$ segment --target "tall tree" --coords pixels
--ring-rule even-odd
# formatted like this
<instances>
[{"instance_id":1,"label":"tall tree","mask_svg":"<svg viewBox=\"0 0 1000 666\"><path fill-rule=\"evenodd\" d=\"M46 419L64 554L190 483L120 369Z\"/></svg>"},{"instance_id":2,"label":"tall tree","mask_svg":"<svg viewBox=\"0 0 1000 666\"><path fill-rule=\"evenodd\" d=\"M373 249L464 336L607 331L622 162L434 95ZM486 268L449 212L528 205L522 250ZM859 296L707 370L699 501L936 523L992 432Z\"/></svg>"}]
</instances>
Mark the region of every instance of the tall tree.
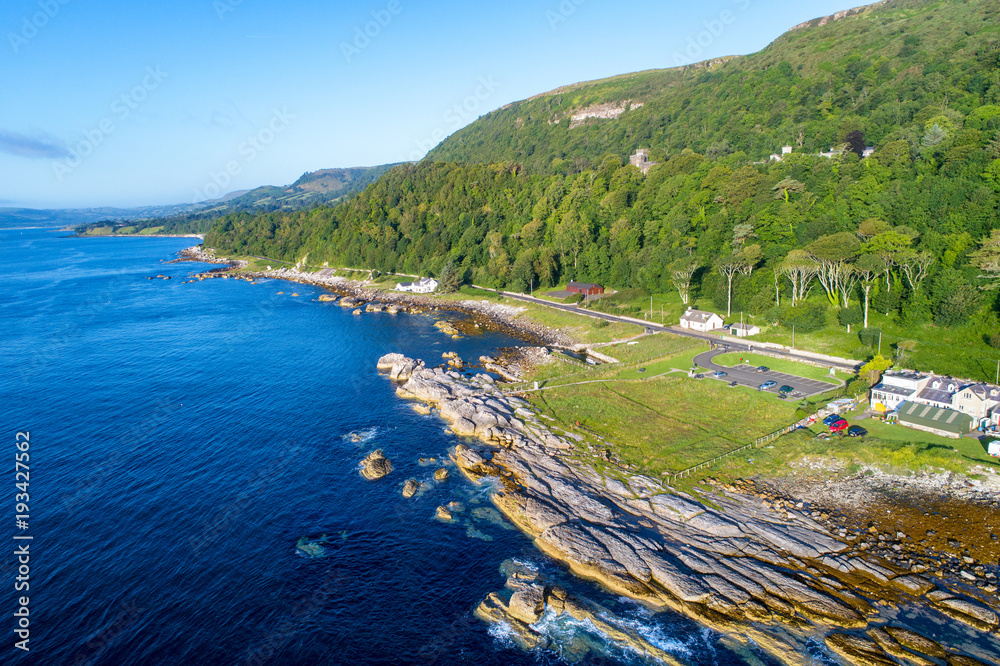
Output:
<instances>
[{"instance_id":1,"label":"tall tree","mask_svg":"<svg viewBox=\"0 0 1000 666\"><path fill-rule=\"evenodd\" d=\"M721 274L726 276L727 280L727 317L731 316L732 284L735 275L740 274L748 274L751 269L745 258L740 254L733 254L721 259L718 264L718 269Z\"/></svg>"},{"instance_id":2,"label":"tall tree","mask_svg":"<svg viewBox=\"0 0 1000 666\"><path fill-rule=\"evenodd\" d=\"M859 130L854 130L846 135L845 140L848 150L857 154L859 158L863 156L864 151L866 147L866 140L863 132Z\"/></svg>"},{"instance_id":3,"label":"tall tree","mask_svg":"<svg viewBox=\"0 0 1000 666\"><path fill-rule=\"evenodd\" d=\"M928 252L916 252L912 250L908 250L900 253L895 257L895 261L905 276L913 292L918 292L923 281L927 276L929 267L933 261L933 255Z\"/></svg>"},{"instance_id":4,"label":"tall tree","mask_svg":"<svg viewBox=\"0 0 1000 666\"><path fill-rule=\"evenodd\" d=\"M774 199L783 199L787 204L789 201L790 193L802 193L806 191L806 185L788 175L771 188L775 192Z\"/></svg>"},{"instance_id":5,"label":"tall tree","mask_svg":"<svg viewBox=\"0 0 1000 666\"><path fill-rule=\"evenodd\" d=\"M792 288L792 306L806 299L812 288L813 282L819 270L816 262L805 250L797 249L790 252L786 257L775 269L789 281Z\"/></svg>"},{"instance_id":6,"label":"tall tree","mask_svg":"<svg viewBox=\"0 0 1000 666\"><path fill-rule=\"evenodd\" d=\"M694 260L689 258L679 260L670 266L670 270L672 282L678 291L683 304L687 305L689 302L689 292L691 280L700 265Z\"/></svg>"},{"instance_id":7,"label":"tall tree","mask_svg":"<svg viewBox=\"0 0 1000 666\"><path fill-rule=\"evenodd\" d=\"M993 289L1000 285L1000 270L1000 229L993 229L990 236L982 241L979 249L970 254L971 263L982 271L978 278L992 281L984 289Z\"/></svg>"},{"instance_id":8,"label":"tall tree","mask_svg":"<svg viewBox=\"0 0 1000 666\"><path fill-rule=\"evenodd\" d=\"M892 272L892 268L896 262L896 258L909 250L914 237L906 231L913 231L903 227L898 227L878 234L868 240L862 248L865 253L877 255L884 263L884 273L886 280L886 287L887 291L891 289L890 279Z\"/></svg>"},{"instance_id":9,"label":"tall tree","mask_svg":"<svg viewBox=\"0 0 1000 666\"><path fill-rule=\"evenodd\" d=\"M820 237L806 248L809 254L817 263L817 277L826 292L828 298L832 304L837 305L839 296L843 293L841 282L853 275L849 265L860 249L860 243L854 234L847 232L841 232Z\"/></svg>"},{"instance_id":10,"label":"tall tree","mask_svg":"<svg viewBox=\"0 0 1000 666\"><path fill-rule=\"evenodd\" d=\"M863 314L863 328L868 329L869 313L870 290L882 273L884 269L884 264L882 260L879 256L871 254L864 254L858 260L855 266L855 271L860 280L864 297Z\"/></svg>"}]
</instances>

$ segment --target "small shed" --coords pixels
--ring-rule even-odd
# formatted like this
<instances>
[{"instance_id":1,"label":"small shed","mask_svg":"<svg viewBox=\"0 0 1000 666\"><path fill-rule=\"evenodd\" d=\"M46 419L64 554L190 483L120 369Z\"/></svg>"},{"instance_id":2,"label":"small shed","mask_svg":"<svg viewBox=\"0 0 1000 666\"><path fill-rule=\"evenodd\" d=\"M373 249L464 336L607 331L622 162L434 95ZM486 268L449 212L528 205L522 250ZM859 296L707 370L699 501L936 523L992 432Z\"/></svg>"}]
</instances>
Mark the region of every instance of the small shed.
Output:
<instances>
[{"instance_id":1,"label":"small shed","mask_svg":"<svg viewBox=\"0 0 1000 666\"><path fill-rule=\"evenodd\" d=\"M759 334L762 331L756 326L751 324L735 323L730 326L730 331L737 337L743 338L744 337L748 337Z\"/></svg>"},{"instance_id":2,"label":"small shed","mask_svg":"<svg viewBox=\"0 0 1000 666\"><path fill-rule=\"evenodd\" d=\"M688 308L684 315L681 316L680 323L681 328L704 332L720 329L723 327L724 323L723 319L715 313Z\"/></svg>"},{"instance_id":3,"label":"small shed","mask_svg":"<svg viewBox=\"0 0 1000 666\"><path fill-rule=\"evenodd\" d=\"M896 412L899 424L947 437L959 438L973 429L973 417L957 411L914 402L906 401L901 404Z\"/></svg>"},{"instance_id":4,"label":"small shed","mask_svg":"<svg viewBox=\"0 0 1000 666\"><path fill-rule=\"evenodd\" d=\"M600 295L604 293L604 289L601 285L592 283L584 283L572 281L568 285L566 291L573 293L578 293L590 296Z\"/></svg>"}]
</instances>

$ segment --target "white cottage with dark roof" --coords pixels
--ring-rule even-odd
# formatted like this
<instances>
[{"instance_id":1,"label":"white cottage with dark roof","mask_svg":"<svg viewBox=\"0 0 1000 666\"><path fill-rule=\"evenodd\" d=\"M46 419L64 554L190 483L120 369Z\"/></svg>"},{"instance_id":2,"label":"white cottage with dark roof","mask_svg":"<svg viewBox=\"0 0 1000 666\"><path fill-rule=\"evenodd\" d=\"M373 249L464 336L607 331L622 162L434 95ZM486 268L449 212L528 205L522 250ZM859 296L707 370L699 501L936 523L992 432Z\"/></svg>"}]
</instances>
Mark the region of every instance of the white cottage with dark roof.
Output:
<instances>
[{"instance_id":1,"label":"white cottage with dark roof","mask_svg":"<svg viewBox=\"0 0 1000 666\"><path fill-rule=\"evenodd\" d=\"M680 321L681 328L703 332L707 332L723 328L724 322L720 316L712 312L696 310L690 308L681 316Z\"/></svg>"}]
</instances>

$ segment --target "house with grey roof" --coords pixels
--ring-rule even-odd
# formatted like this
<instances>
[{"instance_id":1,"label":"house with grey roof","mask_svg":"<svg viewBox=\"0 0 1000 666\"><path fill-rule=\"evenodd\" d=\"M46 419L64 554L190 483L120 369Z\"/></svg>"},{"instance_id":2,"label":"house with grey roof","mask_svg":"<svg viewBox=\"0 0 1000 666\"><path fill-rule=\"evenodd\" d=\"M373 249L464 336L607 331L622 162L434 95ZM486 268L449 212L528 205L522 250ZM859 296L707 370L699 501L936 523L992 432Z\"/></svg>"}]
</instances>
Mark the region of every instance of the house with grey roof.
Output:
<instances>
[{"instance_id":1,"label":"house with grey roof","mask_svg":"<svg viewBox=\"0 0 1000 666\"><path fill-rule=\"evenodd\" d=\"M720 316L712 312L696 310L688 308L684 315L681 316L680 323L681 328L703 332L708 332L723 328L724 322Z\"/></svg>"}]
</instances>

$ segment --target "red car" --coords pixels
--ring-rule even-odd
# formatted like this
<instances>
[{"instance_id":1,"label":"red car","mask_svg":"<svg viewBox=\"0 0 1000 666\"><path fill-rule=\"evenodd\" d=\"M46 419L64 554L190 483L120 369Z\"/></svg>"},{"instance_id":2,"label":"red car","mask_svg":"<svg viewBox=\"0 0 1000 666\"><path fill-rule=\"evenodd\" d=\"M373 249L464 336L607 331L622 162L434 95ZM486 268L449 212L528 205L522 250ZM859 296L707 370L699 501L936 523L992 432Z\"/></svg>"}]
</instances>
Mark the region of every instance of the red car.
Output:
<instances>
[{"instance_id":1,"label":"red car","mask_svg":"<svg viewBox=\"0 0 1000 666\"><path fill-rule=\"evenodd\" d=\"M834 433L841 432L849 427L849 423L844 419L840 419L829 426L829 432Z\"/></svg>"}]
</instances>

